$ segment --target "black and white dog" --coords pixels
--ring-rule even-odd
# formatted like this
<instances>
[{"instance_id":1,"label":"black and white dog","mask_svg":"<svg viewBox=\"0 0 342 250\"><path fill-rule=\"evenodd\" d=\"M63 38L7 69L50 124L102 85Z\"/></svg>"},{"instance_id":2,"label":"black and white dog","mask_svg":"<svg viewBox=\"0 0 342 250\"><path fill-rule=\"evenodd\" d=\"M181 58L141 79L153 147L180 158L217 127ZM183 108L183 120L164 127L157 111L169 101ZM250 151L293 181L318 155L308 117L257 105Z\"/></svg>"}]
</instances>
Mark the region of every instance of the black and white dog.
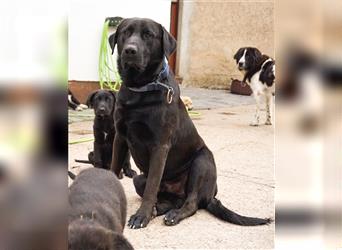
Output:
<instances>
[{"instance_id":1,"label":"black and white dog","mask_svg":"<svg viewBox=\"0 0 342 250\"><path fill-rule=\"evenodd\" d=\"M82 111L83 109L87 109L88 107L87 105L81 104L79 100L74 96L70 89L68 89L68 107L74 110L78 111Z\"/></svg>"},{"instance_id":2,"label":"black and white dog","mask_svg":"<svg viewBox=\"0 0 342 250\"><path fill-rule=\"evenodd\" d=\"M239 70L243 72L244 76L243 82L245 82L249 84L253 92L253 95L256 101L256 107L255 120L249 125L255 126L259 126L259 118L260 102L262 97L265 96L266 100L266 120L265 125L271 125L272 123L271 114L272 102L275 89L274 83L275 79L275 61L270 57L261 53L257 48L251 47L243 47L238 50L234 56Z\"/></svg>"}]
</instances>

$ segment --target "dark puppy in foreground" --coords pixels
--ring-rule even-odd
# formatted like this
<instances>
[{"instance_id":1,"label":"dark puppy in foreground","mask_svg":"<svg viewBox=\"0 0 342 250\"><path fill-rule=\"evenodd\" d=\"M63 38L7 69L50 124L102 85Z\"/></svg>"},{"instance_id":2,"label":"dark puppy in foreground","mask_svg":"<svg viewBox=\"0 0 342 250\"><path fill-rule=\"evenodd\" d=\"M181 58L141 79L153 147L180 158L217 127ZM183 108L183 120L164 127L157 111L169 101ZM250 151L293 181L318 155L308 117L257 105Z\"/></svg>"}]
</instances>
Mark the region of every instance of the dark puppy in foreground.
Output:
<instances>
[{"instance_id":1,"label":"dark puppy in foreground","mask_svg":"<svg viewBox=\"0 0 342 250\"><path fill-rule=\"evenodd\" d=\"M128 250L133 248L129 242L122 236L126 220L126 209L127 203L123 188L117 177L109 171L95 168L90 168L81 172L76 178L69 189L69 198L70 210L69 214L68 239L69 250L92 250L96 249L103 250Z\"/></svg>"},{"instance_id":2,"label":"dark puppy in foreground","mask_svg":"<svg viewBox=\"0 0 342 250\"><path fill-rule=\"evenodd\" d=\"M106 90L97 90L90 94L87 101L87 105L94 110L95 115L93 127L94 139L94 151L89 153L88 156L89 162L93 164L96 168L103 168L109 170L112 158L113 144L114 139L116 132L114 124L114 119L113 115L116 101L116 96L114 92ZM137 173L131 169L130 160L130 155L128 151L125 156L125 160L122 167L125 175L129 177L133 177Z\"/></svg>"},{"instance_id":3,"label":"dark puppy in foreground","mask_svg":"<svg viewBox=\"0 0 342 250\"><path fill-rule=\"evenodd\" d=\"M180 98L180 91L173 74L165 62L165 57L169 57L176 50L176 41L161 25L149 19L132 18L122 20L112 40L112 48L117 43L118 55L118 67L123 83L117 97L115 112L115 125L117 131L114 142L113 159L111 168L118 176L123 165L128 148L136 164L143 174L134 177L133 181L138 194L143 197L141 206L136 213L130 219L128 225L132 228L141 228L146 226L153 216L165 214L164 221L166 225L175 225L183 219L192 215L199 209L205 209L220 219L239 225L260 225L269 223L270 219L255 218L242 216L226 208L215 197L217 193L216 174L216 168L213 156L198 133Z\"/></svg>"}]
</instances>

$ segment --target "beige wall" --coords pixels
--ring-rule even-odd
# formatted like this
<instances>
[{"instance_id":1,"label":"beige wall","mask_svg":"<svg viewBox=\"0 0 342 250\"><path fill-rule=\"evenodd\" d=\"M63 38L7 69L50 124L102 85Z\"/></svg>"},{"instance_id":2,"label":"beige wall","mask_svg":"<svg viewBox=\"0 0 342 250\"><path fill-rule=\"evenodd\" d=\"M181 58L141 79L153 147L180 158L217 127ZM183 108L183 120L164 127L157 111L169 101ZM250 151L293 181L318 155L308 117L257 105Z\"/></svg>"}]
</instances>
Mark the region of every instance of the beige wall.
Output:
<instances>
[{"instance_id":1,"label":"beige wall","mask_svg":"<svg viewBox=\"0 0 342 250\"><path fill-rule=\"evenodd\" d=\"M238 48L246 46L253 46L258 48L264 53L274 57L274 5L273 0L255 1L232 1L181 1L180 6L179 32L177 58L177 69L176 74L183 78L183 83L187 85L216 88L227 88L231 77L242 78L236 67L233 57Z\"/></svg>"}]
</instances>

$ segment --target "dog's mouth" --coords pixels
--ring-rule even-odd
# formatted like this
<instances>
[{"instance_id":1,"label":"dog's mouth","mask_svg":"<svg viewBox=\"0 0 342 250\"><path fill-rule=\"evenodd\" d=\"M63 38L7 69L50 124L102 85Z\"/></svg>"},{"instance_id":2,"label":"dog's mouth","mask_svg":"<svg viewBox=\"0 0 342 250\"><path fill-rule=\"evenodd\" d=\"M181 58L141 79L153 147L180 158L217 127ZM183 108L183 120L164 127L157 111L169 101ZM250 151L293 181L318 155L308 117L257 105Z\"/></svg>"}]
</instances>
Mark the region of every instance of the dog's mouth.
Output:
<instances>
[{"instance_id":1,"label":"dog's mouth","mask_svg":"<svg viewBox=\"0 0 342 250\"><path fill-rule=\"evenodd\" d=\"M145 69L144 68L141 64L134 62L130 61L128 62L124 62L123 64L123 68L126 70L130 70L132 69L136 71L141 72Z\"/></svg>"},{"instance_id":2,"label":"dog's mouth","mask_svg":"<svg viewBox=\"0 0 342 250\"><path fill-rule=\"evenodd\" d=\"M238 69L241 71L246 70L246 67L244 66L238 66Z\"/></svg>"},{"instance_id":3,"label":"dog's mouth","mask_svg":"<svg viewBox=\"0 0 342 250\"><path fill-rule=\"evenodd\" d=\"M145 70L145 66L142 59L138 56L133 56L135 57L125 55L121 56L121 65L124 71L134 71L140 73L144 71Z\"/></svg>"},{"instance_id":4,"label":"dog's mouth","mask_svg":"<svg viewBox=\"0 0 342 250\"><path fill-rule=\"evenodd\" d=\"M110 114L108 112L104 112L98 111L100 112L96 112L95 116L96 114L96 116L101 118L108 117Z\"/></svg>"}]
</instances>

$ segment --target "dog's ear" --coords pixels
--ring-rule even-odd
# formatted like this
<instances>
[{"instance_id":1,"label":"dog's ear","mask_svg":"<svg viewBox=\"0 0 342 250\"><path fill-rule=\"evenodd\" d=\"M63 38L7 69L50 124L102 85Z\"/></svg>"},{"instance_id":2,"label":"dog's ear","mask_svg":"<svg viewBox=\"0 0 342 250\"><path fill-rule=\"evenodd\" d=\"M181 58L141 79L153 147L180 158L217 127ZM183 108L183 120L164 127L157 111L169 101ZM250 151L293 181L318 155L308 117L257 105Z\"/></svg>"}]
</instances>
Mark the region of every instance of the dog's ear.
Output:
<instances>
[{"instance_id":1,"label":"dog's ear","mask_svg":"<svg viewBox=\"0 0 342 250\"><path fill-rule=\"evenodd\" d=\"M111 232L111 236L112 244L113 244L111 249L116 250L134 250L133 246L132 246L122 234L118 234L118 233Z\"/></svg>"},{"instance_id":2,"label":"dog's ear","mask_svg":"<svg viewBox=\"0 0 342 250\"><path fill-rule=\"evenodd\" d=\"M256 65L258 62L259 62L263 55L262 54L257 48L253 48L251 51L253 60Z\"/></svg>"},{"instance_id":3,"label":"dog's ear","mask_svg":"<svg viewBox=\"0 0 342 250\"><path fill-rule=\"evenodd\" d=\"M95 91L94 91L89 95L87 99L86 104L89 108L93 108L93 104L95 95L97 94L98 90L97 90Z\"/></svg>"},{"instance_id":4,"label":"dog's ear","mask_svg":"<svg viewBox=\"0 0 342 250\"><path fill-rule=\"evenodd\" d=\"M110 53L112 54L114 53L114 49L117 42L117 32L118 34L117 30L116 32L109 36L108 42L109 42L112 52Z\"/></svg>"},{"instance_id":5,"label":"dog's ear","mask_svg":"<svg viewBox=\"0 0 342 250\"><path fill-rule=\"evenodd\" d=\"M162 42L164 54L167 58L176 50L177 44L177 43L174 37L161 25L162 32L163 34L162 38Z\"/></svg>"},{"instance_id":6,"label":"dog's ear","mask_svg":"<svg viewBox=\"0 0 342 250\"><path fill-rule=\"evenodd\" d=\"M233 58L237 61L238 59L239 61L239 59L242 55L245 48L240 48L235 54Z\"/></svg>"},{"instance_id":7,"label":"dog's ear","mask_svg":"<svg viewBox=\"0 0 342 250\"><path fill-rule=\"evenodd\" d=\"M122 24L126 21L125 20L124 18L119 24L116 29L116 30L113 34L109 36L108 41L110 45L112 52L111 54L115 53L114 52L115 45L117 44L118 35L119 35Z\"/></svg>"},{"instance_id":8,"label":"dog's ear","mask_svg":"<svg viewBox=\"0 0 342 250\"><path fill-rule=\"evenodd\" d=\"M109 93L110 91L110 93L113 97L113 104L112 111L113 111L115 106L117 94L115 91L110 90Z\"/></svg>"},{"instance_id":9,"label":"dog's ear","mask_svg":"<svg viewBox=\"0 0 342 250\"><path fill-rule=\"evenodd\" d=\"M114 100L115 103L116 99L117 92L115 91L109 90L111 91L109 91L112 96L113 96Z\"/></svg>"}]
</instances>

